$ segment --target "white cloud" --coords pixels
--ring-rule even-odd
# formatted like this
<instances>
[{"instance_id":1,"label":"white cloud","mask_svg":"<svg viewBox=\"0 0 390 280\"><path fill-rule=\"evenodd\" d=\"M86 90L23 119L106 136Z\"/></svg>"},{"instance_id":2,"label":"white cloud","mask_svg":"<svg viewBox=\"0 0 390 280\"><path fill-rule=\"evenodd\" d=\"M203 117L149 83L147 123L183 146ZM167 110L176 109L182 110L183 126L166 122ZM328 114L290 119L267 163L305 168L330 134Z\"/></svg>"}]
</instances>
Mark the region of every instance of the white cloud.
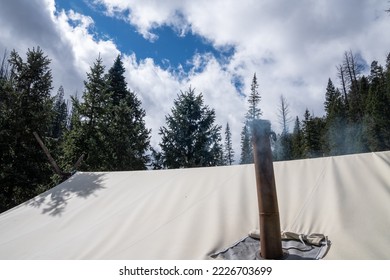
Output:
<instances>
[{"instance_id":1,"label":"white cloud","mask_svg":"<svg viewBox=\"0 0 390 280\"><path fill-rule=\"evenodd\" d=\"M2 32L0 32L0 51L15 49L19 54L24 55L28 48L39 46L43 49L44 53L52 60L51 67L53 72L54 84L54 90L57 90L60 85L63 85L65 90L68 95L73 94L78 91L80 97L83 87L83 83L90 66L95 61L99 54L108 65L114 61L114 59L119 52L114 43L109 40L95 39L92 29L94 23L92 18L80 14L73 11L56 11L54 0L33 0L29 1L17 0L12 0L2 4L0 11L0 23L2 27Z\"/></svg>"},{"instance_id":2,"label":"white cloud","mask_svg":"<svg viewBox=\"0 0 390 280\"><path fill-rule=\"evenodd\" d=\"M128 21L137 27L140 33L145 35L151 33L155 27L164 25L173 26L179 30L188 30L203 37L218 48L228 45L234 45L236 52L226 67L229 73L244 77L244 92L249 93L251 79L255 71L258 75L261 93L263 97L261 106L266 117L277 123L276 110L279 103L279 97L282 93L291 105L291 115L302 116L306 106L317 115L322 115L324 94L327 80L330 76L337 85L336 66L341 62L344 51L360 52L369 63L375 59L383 61L390 45L390 37L383 34L390 28L390 17L385 13L386 3L380 0L364 1L349 0L345 1L331 0L312 1L306 0L295 2L285 0L271 1L248 0L244 1L209 0L191 1L172 1L164 2L151 0L141 1L99 0L108 10L117 12L127 11ZM194 66L201 62L200 56L195 56ZM175 21L175 15L181 15L181 20ZM224 70L220 69L222 75Z\"/></svg>"},{"instance_id":3,"label":"white cloud","mask_svg":"<svg viewBox=\"0 0 390 280\"><path fill-rule=\"evenodd\" d=\"M124 57L124 64L127 69L127 79L130 89L136 92L142 103L147 115L145 120L148 128L152 128L152 139L151 143L153 146L157 146L159 141L159 137L158 133L159 129L165 122L165 116L172 106L178 92L181 87L181 84L178 78L174 76L169 72L162 69L151 59L147 59L137 62L135 54Z\"/></svg>"},{"instance_id":4,"label":"white cloud","mask_svg":"<svg viewBox=\"0 0 390 280\"><path fill-rule=\"evenodd\" d=\"M73 71L76 71L80 77L85 77L85 73L88 72L91 65L97 58L100 55L105 63L110 66L110 65L119 53L119 51L113 41L100 39L95 38L92 29L94 22L92 18L82 15L71 10L67 12L61 11L53 20L58 29L58 31L62 36L63 39L71 48L74 58L72 62Z\"/></svg>"},{"instance_id":5,"label":"white cloud","mask_svg":"<svg viewBox=\"0 0 390 280\"><path fill-rule=\"evenodd\" d=\"M93 0L94 3L103 5L106 9L107 15L118 17L127 21L131 24L137 27L138 32L143 35L145 39L152 41L158 40L158 34L153 33L153 29L164 25L172 26L179 34L183 34L188 28L187 24L180 11L181 11L185 2L178 0L173 0L163 4L161 1L150 0L142 1L141 6L139 1L130 0L126 1L116 0Z\"/></svg>"}]
</instances>

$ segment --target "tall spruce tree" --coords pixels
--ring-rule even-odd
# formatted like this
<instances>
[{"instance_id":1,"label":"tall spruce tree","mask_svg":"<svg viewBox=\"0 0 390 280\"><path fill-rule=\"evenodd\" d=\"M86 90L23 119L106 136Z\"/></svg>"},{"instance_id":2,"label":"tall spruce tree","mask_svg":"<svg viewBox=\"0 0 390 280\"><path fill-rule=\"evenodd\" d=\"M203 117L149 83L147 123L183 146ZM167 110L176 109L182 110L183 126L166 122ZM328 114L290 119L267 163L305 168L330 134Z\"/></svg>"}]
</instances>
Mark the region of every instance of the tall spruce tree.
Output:
<instances>
[{"instance_id":1,"label":"tall spruce tree","mask_svg":"<svg viewBox=\"0 0 390 280\"><path fill-rule=\"evenodd\" d=\"M150 164L152 169L155 170L159 170L164 168L164 161L163 156L161 152L156 150L156 149L152 147L150 148L151 154L151 164Z\"/></svg>"},{"instance_id":2,"label":"tall spruce tree","mask_svg":"<svg viewBox=\"0 0 390 280\"><path fill-rule=\"evenodd\" d=\"M259 104L261 100L261 96L258 91L258 84L256 74L255 72L252 79L251 88L251 92L248 98L249 107L248 111L246 115L246 120L243 128L241 134L241 157L240 164L254 163L253 156L253 149L251 141L251 137L252 133L251 131L251 127L253 120L261 118L262 112L260 108Z\"/></svg>"},{"instance_id":3,"label":"tall spruce tree","mask_svg":"<svg viewBox=\"0 0 390 280\"><path fill-rule=\"evenodd\" d=\"M325 125L325 121L321 118L317 117L313 117L307 108L305 111L303 123L303 127L304 151L305 157L311 158L323 156L324 152L323 147L323 137Z\"/></svg>"},{"instance_id":4,"label":"tall spruce tree","mask_svg":"<svg viewBox=\"0 0 390 280\"><path fill-rule=\"evenodd\" d=\"M225 164L232 165L234 161L234 150L232 146L232 141L231 137L232 137L230 129L229 123L226 124L225 133L224 154Z\"/></svg>"},{"instance_id":5,"label":"tall spruce tree","mask_svg":"<svg viewBox=\"0 0 390 280\"><path fill-rule=\"evenodd\" d=\"M149 149L150 135L150 130L146 129L144 118L145 112L136 94L128 89L124 74L125 70L119 55L106 75L101 57L96 60L87 77L82 103L76 98L72 98L73 105L69 131L66 136L66 140L63 146L64 155L68 168L83 154L88 155L80 169L95 171L102 170L108 171L129 170L138 170L145 169L149 160L147 153Z\"/></svg>"},{"instance_id":6,"label":"tall spruce tree","mask_svg":"<svg viewBox=\"0 0 390 280\"><path fill-rule=\"evenodd\" d=\"M109 140L107 137L111 119L110 110L110 99L111 97L106 76L104 72L104 66L100 55L87 74L87 79L84 83L85 87L83 94L83 102L77 102L73 101L73 106L74 114L72 122L72 129L66 134L64 144L64 154L67 167L71 167L83 153L86 156L80 169L88 171L96 171L109 170L111 163ZM76 116L80 120L74 120Z\"/></svg>"},{"instance_id":7,"label":"tall spruce tree","mask_svg":"<svg viewBox=\"0 0 390 280\"><path fill-rule=\"evenodd\" d=\"M246 123L243 127L241 134L241 151L240 164L249 164L254 162L253 155L253 150L251 138L251 133L249 129L249 125L246 121Z\"/></svg>"},{"instance_id":8,"label":"tall spruce tree","mask_svg":"<svg viewBox=\"0 0 390 280\"><path fill-rule=\"evenodd\" d=\"M364 129L365 135L370 151L381 151L390 149L390 120L388 116L390 115L390 97L386 89L387 89L386 75L381 64L380 66L376 60L371 65L370 84L369 93L366 106L366 113L364 119Z\"/></svg>"},{"instance_id":9,"label":"tall spruce tree","mask_svg":"<svg viewBox=\"0 0 390 280\"><path fill-rule=\"evenodd\" d=\"M304 137L303 132L301 128L301 124L298 116L297 115L294 125L292 136L292 158L295 159L301 159L305 157L304 148Z\"/></svg>"},{"instance_id":10,"label":"tall spruce tree","mask_svg":"<svg viewBox=\"0 0 390 280\"><path fill-rule=\"evenodd\" d=\"M161 127L159 133L161 136L160 148L161 146L164 166L168 168L211 166L221 165L223 160L223 154L221 142L221 126L215 124L215 111L204 104L203 98L202 94L195 94L195 90L190 87L187 92L181 92L175 100L171 113L166 116L166 126Z\"/></svg>"},{"instance_id":11,"label":"tall spruce tree","mask_svg":"<svg viewBox=\"0 0 390 280\"><path fill-rule=\"evenodd\" d=\"M53 117L51 132L51 137L58 139L62 138L65 129L66 129L68 118L68 108L66 103L64 99L64 90L62 86L60 86L56 95L54 98L53 111L54 116Z\"/></svg>"},{"instance_id":12,"label":"tall spruce tree","mask_svg":"<svg viewBox=\"0 0 390 280\"><path fill-rule=\"evenodd\" d=\"M386 67L385 74L386 86L386 90L385 94L386 94L388 100L390 100L390 52L389 52L386 59Z\"/></svg>"},{"instance_id":13,"label":"tall spruce tree","mask_svg":"<svg viewBox=\"0 0 390 280\"><path fill-rule=\"evenodd\" d=\"M248 98L249 108L246 117L246 119L250 122L261 117L262 113L262 112L259 106L261 99L260 93L258 92L258 88L259 86L257 80L256 73L255 73L252 79L251 88L251 92Z\"/></svg>"},{"instance_id":14,"label":"tall spruce tree","mask_svg":"<svg viewBox=\"0 0 390 280\"><path fill-rule=\"evenodd\" d=\"M9 59L9 74L0 78L0 108L1 112L0 123L0 141L1 145L0 160L0 212L19 204L45 190L50 186L52 171L45 155L34 137L33 132L36 132L45 140L48 135L52 120L52 99L50 95L52 87L52 77L49 58L45 56L40 47L27 50L26 61L15 51L11 52Z\"/></svg>"},{"instance_id":15,"label":"tall spruce tree","mask_svg":"<svg viewBox=\"0 0 390 280\"><path fill-rule=\"evenodd\" d=\"M325 95L325 100L324 105L326 114L325 119L326 123L325 127L324 142L324 152L328 155L339 155L347 153L346 140L346 128L348 124L345 110L345 106L340 91L336 89L333 83L329 77Z\"/></svg>"},{"instance_id":16,"label":"tall spruce tree","mask_svg":"<svg viewBox=\"0 0 390 280\"><path fill-rule=\"evenodd\" d=\"M108 73L108 77L109 87L111 92L111 96L113 105L119 105L122 100L126 99L127 95L128 97L129 92L125 78L125 69L122 61L120 55L118 55L115 60L113 66L109 69Z\"/></svg>"},{"instance_id":17,"label":"tall spruce tree","mask_svg":"<svg viewBox=\"0 0 390 280\"><path fill-rule=\"evenodd\" d=\"M144 118L146 114L139 99L134 92L128 90L124 75L125 69L119 55L113 65L109 70L108 75L108 80L109 90L111 94L111 100L112 104L109 107L111 111L111 117L108 134L111 161L110 170L137 170L146 169L149 158L146 154L149 148L150 136L150 130L146 129Z\"/></svg>"}]
</instances>

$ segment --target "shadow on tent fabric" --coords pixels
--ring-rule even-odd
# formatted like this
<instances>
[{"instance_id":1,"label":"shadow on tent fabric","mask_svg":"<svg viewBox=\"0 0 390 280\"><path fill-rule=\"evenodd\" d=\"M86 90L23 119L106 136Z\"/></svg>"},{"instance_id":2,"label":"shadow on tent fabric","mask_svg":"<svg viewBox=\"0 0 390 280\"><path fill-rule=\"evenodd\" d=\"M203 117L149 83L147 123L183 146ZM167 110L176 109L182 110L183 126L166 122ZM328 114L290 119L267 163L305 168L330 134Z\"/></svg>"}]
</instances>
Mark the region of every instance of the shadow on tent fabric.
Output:
<instances>
[{"instance_id":1,"label":"shadow on tent fabric","mask_svg":"<svg viewBox=\"0 0 390 280\"><path fill-rule=\"evenodd\" d=\"M42 208L42 214L48 214L54 216L61 216L66 209L67 204L69 199L75 196L79 197L86 198L94 194L98 191L105 188L102 184L102 177L105 175L102 173L84 173L80 172L82 173L77 173L59 185L41 194L30 200L26 205L37 208Z\"/></svg>"}]
</instances>

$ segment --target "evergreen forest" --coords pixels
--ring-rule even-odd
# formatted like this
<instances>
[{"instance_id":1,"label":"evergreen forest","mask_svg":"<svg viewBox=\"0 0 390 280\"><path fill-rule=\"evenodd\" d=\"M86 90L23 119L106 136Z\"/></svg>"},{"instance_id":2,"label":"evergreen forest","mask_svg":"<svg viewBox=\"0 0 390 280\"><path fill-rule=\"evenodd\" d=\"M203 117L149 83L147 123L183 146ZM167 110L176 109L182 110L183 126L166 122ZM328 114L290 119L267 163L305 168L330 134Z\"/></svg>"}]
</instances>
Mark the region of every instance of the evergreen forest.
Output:
<instances>
[{"instance_id":1,"label":"evergreen forest","mask_svg":"<svg viewBox=\"0 0 390 280\"><path fill-rule=\"evenodd\" d=\"M24 60L15 50L3 56L0 66L0 212L5 211L49 189L70 177L75 171L116 171L198 167L253 163L250 122L262 117L260 82L255 73L252 78L251 91L247 96L248 111L242 113L241 149L240 154L233 150L232 135L229 124L217 124L215 110L206 105L202 94L193 88L179 89L171 110L165 117L165 125L159 128L161 139L158 147L151 147L151 130L146 127L145 119L146 115L139 94L131 90L125 79L125 69L121 56L117 57L110 68L106 69L100 56L96 59L86 75L81 97L74 93L66 93L63 87L53 88L53 74L50 66L51 60L40 47L27 50ZM308 107L300 116L290 116L288 99L281 95L279 108L275 108L282 129L273 140L274 160L288 160L390 150L390 53L386 59L386 65L382 66L374 60L367 72L352 51L344 52L343 59L337 67L338 81L329 80L324 87L324 116L314 116Z\"/></svg>"}]
</instances>

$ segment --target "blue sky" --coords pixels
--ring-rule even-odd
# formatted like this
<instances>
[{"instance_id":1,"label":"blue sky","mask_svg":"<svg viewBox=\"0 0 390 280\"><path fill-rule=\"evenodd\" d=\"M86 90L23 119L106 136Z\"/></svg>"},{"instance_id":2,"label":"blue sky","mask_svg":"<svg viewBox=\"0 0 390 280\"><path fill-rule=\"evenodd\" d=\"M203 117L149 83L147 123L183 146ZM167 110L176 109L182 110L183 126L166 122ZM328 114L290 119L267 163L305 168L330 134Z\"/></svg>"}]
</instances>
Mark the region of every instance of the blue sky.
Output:
<instances>
[{"instance_id":1,"label":"blue sky","mask_svg":"<svg viewBox=\"0 0 390 280\"><path fill-rule=\"evenodd\" d=\"M161 68L174 70L180 66L187 72L191 69L191 65L190 61L195 53L203 54L210 53L222 63L230 57L234 52L234 47L232 46L216 49L204 38L191 32L187 32L181 35L170 26L160 26L151 30L155 34L159 37L154 40L148 40L138 33L135 27L126 23L124 19L105 15L104 8L100 5L85 1L78 1L56 0L56 6L59 9L69 10L71 9L78 13L91 17L94 21L94 26L90 29L100 38L112 39L115 43L120 51L126 53L135 53L138 60L152 58ZM202 71L202 69L197 69L197 71Z\"/></svg>"},{"instance_id":2,"label":"blue sky","mask_svg":"<svg viewBox=\"0 0 390 280\"><path fill-rule=\"evenodd\" d=\"M217 123L224 127L229 121L237 161L240 154L240 134L248 106L246 97L249 93L253 74L257 75L261 100L260 105L264 118L270 120L275 131L280 132L277 113L281 95L285 97L289 105L291 119L302 118L307 107L314 116L322 116L325 91L329 77L339 88L340 82L337 76L337 65L342 63L344 52L350 50L364 61L368 67L374 59L383 65L390 50L390 14L385 12L390 5L386 0L297 0L239 0L172 0L168 1L140 0L0 0L0 52L15 50L23 54L30 48L40 46L52 61L51 66L53 73L53 95L62 84L68 97L77 93L81 97L86 73L100 54L107 69L111 66L117 55L121 53L126 71L125 75L129 88L137 93L146 112L146 124L152 131L151 144L158 149L159 138L158 131L164 124L164 116L170 112L178 93L192 87L198 93L202 92L207 105L215 110Z\"/></svg>"}]
</instances>

